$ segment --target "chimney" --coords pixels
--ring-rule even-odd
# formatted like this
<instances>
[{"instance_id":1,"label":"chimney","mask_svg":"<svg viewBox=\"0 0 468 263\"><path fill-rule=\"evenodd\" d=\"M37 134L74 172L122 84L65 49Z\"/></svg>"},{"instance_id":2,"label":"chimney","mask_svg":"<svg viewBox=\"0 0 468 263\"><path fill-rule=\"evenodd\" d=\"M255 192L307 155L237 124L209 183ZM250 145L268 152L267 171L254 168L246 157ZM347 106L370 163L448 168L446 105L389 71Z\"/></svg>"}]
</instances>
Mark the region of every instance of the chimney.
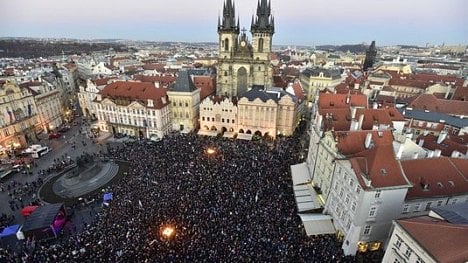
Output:
<instances>
[{"instance_id":1,"label":"chimney","mask_svg":"<svg viewBox=\"0 0 468 263\"><path fill-rule=\"evenodd\" d=\"M378 103L377 102L373 102L373 109L377 109L378 107Z\"/></svg>"},{"instance_id":2,"label":"chimney","mask_svg":"<svg viewBox=\"0 0 468 263\"><path fill-rule=\"evenodd\" d=\"M356 117L357 108L355 107L351 107L351 118L353 119L357 118Z\"/></svg>"},{"instance_id":3,"label":"chimney","mask_svg":"<svg viewBox=\"0 0 468 263\"><path fill-rule=\"evenodd\" d=\"M358 130L358 125L359 125L358 121L354 118L352 119L351 120L350 129L351 131L355 131Z\"/></svg>"},{"instance_id":4,"label":"chimney","mask_svg":"<svg viewBox=\"0 0 468 263\"><path fill-rule=\"evenodd\" d=\"M365 148L368 149L370 148L372 141L372 133L367 133L365 141Z\"/></svg>"},{"instance_id":5,"label":"chimney","mask_svg":"<svg viewBox=\"0 0 468 263\"><path fill-rule=\"evenodd\" d=\"M434 151L430 150L429 150L427 154L427 158L433 158L434 156Z\"/></svg>"},{"instance_id":6,"label":"chimney","mask_svg":"<svg viewBox=\"0 0 468 263\"><path fill-rule=\"evenodd\" d=\"M360 85L358 84L360 83L354 83L354 89L358 90Z\"/></svg>"},{"instance_id":7,"label":"chimney","mask_svg":"<svg viewBox=\"0 0 468 263\"><path fill-rule=\"evenodd\" d=\"M160 83L156 81L155 83L154 83L156 88L160 88Z\"/></svg>"},{"instance_id":8,"label":"chimney","mask_svg":"<svg viewBox=\"0 0 468 263\"><path fill-rule=\"evenodd\" d=\"M439 158L441 155L441 150L440 149L436 149L434 152L434 158Z\"/></svg>"},{"instance_id":9,"label":"chimney","mask_svg":"<svg viewBox=\"0 0 468 263\"><path fill-rule=\"evenodd\" d=\"M446 139L447 133L445 131L441 131L443 132L440 132L439 137L438 135L437 143L440 144Z\"/></svg>"},{"instance_id":10,"label":"chimney","mask_svg":"<svg viewBox=\"0 0 468 263\"><path fill-rule=\"evenodd\" d=\"M397 160L401 159L404 149L404 144L401 144L398 150L396 157L396 159L399 159Z\"/></svg>"},{"instance_id":11,"label":"chimney","mask_svg":"<svg viewBox=\"0 0 468 263\"><path fill-rule=\"evenodd\" d=\"M350 102L350 95L348 94L346 98L346 104L349 104Z\"/></svg>"},{"instance_id":12,"label":"chimney","mask_svg":"<svg viewBox=\"0 0 468 263\"><path fill-rule=\"evenodd\" d=\"M358 129L359 130L363 129L362 128L364 118L364 114L362 114L359 116Z\"/></svg>"},{"instance_id":13,"label":"chimney","mask_svg":"<svg viewBox=\"0 0 468 263\"><path fill-rule=\"evenodd\" d=\"M452 88L450 84L447 88L447 89L446 93L444 97L445 99L449 99L450 92Z\"/></svg>"},{"instance_id":14,"label":"chimney","mask_svg":"<svg viewBox=\"0 0 468 263\"><path fill-rule=\"evenodd\" d=\"M412 159L417 159L419 154L418 152L414 152L412 156Z\"/></svg>"},{"instance_id":15,"label":"chimney","mask_svg":"<svg viewBox=\"0 0 468 263\"><path fill-rule=\"evenodd\" d=\"M423 147L424 143L424 139L422 137L419 141L418 146Z\"/></svg>"},{"instance_id":16,"label":"chimney","mask_svg":"<svg viewBox=\"0 0 468 263\"><path fill-rule=\"evenodd\" d=\"M322 126L323 116L321 114L317 114L317 120L316 125L319 130L320 130L321 126Z\"/></svg>"}]
</instances>

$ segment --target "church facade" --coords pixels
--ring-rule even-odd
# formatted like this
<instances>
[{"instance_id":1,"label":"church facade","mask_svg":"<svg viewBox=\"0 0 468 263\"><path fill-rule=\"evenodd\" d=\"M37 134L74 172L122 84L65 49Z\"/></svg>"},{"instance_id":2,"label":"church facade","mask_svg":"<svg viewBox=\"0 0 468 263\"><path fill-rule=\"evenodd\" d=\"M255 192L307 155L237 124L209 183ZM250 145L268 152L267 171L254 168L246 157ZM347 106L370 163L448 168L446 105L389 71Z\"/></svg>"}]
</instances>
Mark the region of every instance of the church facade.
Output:
<instances>
[{"instance_id":1,"label":"church facade","mask_svg":"<svg viewBox=\"0 0 468 263\"><path fill-rule=\"evenodd\" d=\"M258 3L256 15L252 17L251 27L252 41L247 38L246 29L240 30L240 21L236 18L235 7L231 0L226 0L223 9L223 17L218 19L219 49L217 77L217 95L229 97L239 96L246 92L253 86L261 86L264 88L268 88L272 86L273 74L273 69L271 65L272 38L275 30L274 23L274 19L271 13L271 3L266 0L262 0Z\"/></svg>"}]
</instances>

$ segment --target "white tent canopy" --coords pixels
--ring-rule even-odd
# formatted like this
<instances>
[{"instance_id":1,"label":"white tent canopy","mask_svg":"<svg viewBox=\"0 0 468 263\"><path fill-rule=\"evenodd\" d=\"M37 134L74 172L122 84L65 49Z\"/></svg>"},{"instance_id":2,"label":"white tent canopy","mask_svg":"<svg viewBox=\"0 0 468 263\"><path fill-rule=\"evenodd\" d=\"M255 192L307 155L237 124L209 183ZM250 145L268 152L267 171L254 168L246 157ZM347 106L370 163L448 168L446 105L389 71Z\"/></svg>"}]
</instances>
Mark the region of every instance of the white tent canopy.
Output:
<instances>
[{"instance_id":1,"label":"white tent canopy","mask_svg":"<svg viewBox=\"0 0 468 263\"><path fill-rule=\"evenodd\" d=\"M248 140L252 140L253 135L251 134L242 133L238 133L238 134L237 138L239 139Z\"/></svg>"},{"instance_id":2,"label":"white tent canopy","mask_svg":"<svg viewBox=\"0 0 468 263\"><path fill-rule=\"evenodd\" d=\"M334 234L336 231L332 221L332 217L328 215L318 214L305 214L299 213L299 215L303 223L307 235L313 235Z\"/></svg>"},{"instance_id":3,"label":"white tent canopy","mask_svg":"<svg viewBox=\"0 0 468 263\"><path fill-rule=\"evenodd\" d=\"M293 185L297 185L304 184L308 183L311 179L308 168L306 162L294 165L291 165L291 173L292 175Z\"/></svg>"}]
</instances>

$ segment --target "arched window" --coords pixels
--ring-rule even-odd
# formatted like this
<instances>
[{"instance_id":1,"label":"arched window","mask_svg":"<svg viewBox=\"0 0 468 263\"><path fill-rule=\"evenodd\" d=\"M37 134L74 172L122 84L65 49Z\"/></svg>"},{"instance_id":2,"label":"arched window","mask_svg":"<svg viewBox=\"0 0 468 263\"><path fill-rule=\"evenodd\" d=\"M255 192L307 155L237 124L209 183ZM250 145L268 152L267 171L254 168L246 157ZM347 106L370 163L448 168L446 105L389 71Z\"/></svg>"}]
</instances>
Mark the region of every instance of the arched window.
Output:
<instances>
[{"instance_id":1,"label":"arched window","mask_svg":"<svg viewBox=\"0 0 468 263\"><path fill-rule=\"evenodd\" d=\"M224 49L225 51L229 51L229 40L227 37L224 42Z\"/></svg>"},{"instance_id":2,"label":"arched window","mask_svg":"<svg viewBox=\"0 0 468 263\"><path fill-rule=\"evenodd\" d=\"M227 72L225 70L224 75L225 76L227 76Z\"/></svg>"},{"instance_id":3,"label":"arched window","mask_svg":"<svg viewBox=\"0 0 468 263\"><path fill-rule=\"evenodd\" d=\"M263 52L263 48L264 42L263 38L260 38L258 41L258 52Z\"/></svg>"}]
</instances>

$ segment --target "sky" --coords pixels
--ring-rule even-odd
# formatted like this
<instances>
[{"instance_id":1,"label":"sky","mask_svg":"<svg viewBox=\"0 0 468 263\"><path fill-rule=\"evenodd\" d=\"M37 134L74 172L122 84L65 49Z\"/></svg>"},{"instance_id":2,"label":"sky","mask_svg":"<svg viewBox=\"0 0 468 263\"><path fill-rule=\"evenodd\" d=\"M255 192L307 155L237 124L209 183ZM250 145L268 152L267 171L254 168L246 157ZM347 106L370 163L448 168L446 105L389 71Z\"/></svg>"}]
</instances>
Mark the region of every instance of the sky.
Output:
<instances>
[{"instance_id":1,"label":"sky","mask_svg":"<svg viewBox=\"0 0 468 263\"><path fill-rule=\"evenodd\" d=\"M411 45L440 44L468 44L468 0L272 0L272 9L275 19L276 32L273 39L273 44L282 45L310 45L370 43L373 39L379 45L407 44ZM216 29L218 14L222 13L223 0L76 0L0 0L0 37L48 37L90 39L123 39L160 41L217 42L218 38ZM256 9L257 0L235 0L236 12L240 16L241 26L250 29L251 16Z\"/></svg>"}]
</instances>

